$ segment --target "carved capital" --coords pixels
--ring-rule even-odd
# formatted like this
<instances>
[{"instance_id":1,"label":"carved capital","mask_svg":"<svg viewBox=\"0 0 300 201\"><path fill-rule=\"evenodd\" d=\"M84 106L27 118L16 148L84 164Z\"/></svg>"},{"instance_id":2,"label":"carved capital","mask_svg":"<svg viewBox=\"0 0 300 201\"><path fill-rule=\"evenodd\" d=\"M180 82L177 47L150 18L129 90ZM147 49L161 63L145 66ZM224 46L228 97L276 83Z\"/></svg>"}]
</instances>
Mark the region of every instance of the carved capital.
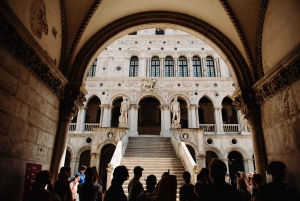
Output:
<instances>
[{"instance_id":1,"label":"carved capital","mask_svg":"<svg viewBox=\"0 0 300 201\"><path fill-rule=\"evenodd\" d=\"M248 120L249 123L252 124L257 121L260 121L261 115L260 110L260 106L257 104L254 91L250 90L245 90L237 96L235 98L232 104L233 104L236 110L240 110L242 115L243 115L244 119Z\"/></svg>"},{"instance_id":2,"label":"carved capital","mask_svg":"<svg viewBox=\"0 0 300 201\"><path fill-rule=\"evenodd\" d=\"M63 100L62 99L60 108L61 112L61 116L71 118L77 115L78 111L80 107L84 106L83 102L85 102L86 101L85 96L87 93L86 89L82 86L78 84L75 84L71 85L67 85Z\"/></svg>"},{"instance_id":3,"label":"carved capital","mask_svg":"<svg viewBox=\"0 0 300 201\"><path fill-rule=\"evenodd\" d=\"M131 104L130 103L129 108L134 110L139 108L139 105L134 104Z\"/></svg>"},{"instance_id":4,"label":"carved capital","mask_svg":"<svg viewBox=\"0 0 300 201\"><path fill-rule=\"evenodd\" d=\"M163 110L169 110L169 108L170 106L166 104L162 105L160 105L160 109Z\"/></svg>"}]
</instances>

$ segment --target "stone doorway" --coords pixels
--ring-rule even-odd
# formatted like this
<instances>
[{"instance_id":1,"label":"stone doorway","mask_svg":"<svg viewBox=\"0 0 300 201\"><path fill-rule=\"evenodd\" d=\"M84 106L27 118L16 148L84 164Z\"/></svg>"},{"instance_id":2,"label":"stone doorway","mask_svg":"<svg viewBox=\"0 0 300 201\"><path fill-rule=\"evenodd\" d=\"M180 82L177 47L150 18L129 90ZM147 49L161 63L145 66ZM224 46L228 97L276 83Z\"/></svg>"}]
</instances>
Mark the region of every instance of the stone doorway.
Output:
<instances>
[{"instance_id":1,"label":"stone doorway","mask_svg":"<svg viewBox=\"0 0 300 201\"><path fill-rule=\"evenodd\" d=\"M142 99L139 104L138 119L138 133L141 135L160 135L161 127L161 117L160 104L158 100L152 97L149 97Z\"/></svg>"},{"instance_id":2,"label":"stone doorway","mask_svg":"<svg viewBox=\"0 0 300 201\"><path fill-rule=\"evenodd\" d=\"M100 165L99 174L100 178L102 181L103 186L102 191L104 192L106 190L107 182L107 171L106 169L109 162L110 162L116 147L112 144L108 144L104 146L101 151L101 156Z\"/></svg>"}]
</instances>

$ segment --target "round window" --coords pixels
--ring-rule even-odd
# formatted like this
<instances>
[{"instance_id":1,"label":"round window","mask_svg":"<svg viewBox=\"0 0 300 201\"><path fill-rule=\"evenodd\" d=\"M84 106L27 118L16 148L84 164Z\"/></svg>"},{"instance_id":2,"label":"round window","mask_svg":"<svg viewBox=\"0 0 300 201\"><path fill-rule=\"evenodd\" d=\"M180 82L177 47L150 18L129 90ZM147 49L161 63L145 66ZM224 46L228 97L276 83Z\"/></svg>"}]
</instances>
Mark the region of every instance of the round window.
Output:
<instances>
[{"instance_id":1,"label":"round window","mask_svg":"<svg viewBox=\"0 0 300 201\"><path fill-rule=\"evenodd\" d=\"M86 143L90 144L92 141L93 140L89 137L87 138L86 139Z\"/></svg>"},{"instance_id":2,"label":"round window","mask_svg":"<svg viewBox=\"0 0 300 201\"><path fill-rule=\"evenodd\" d=\"M213 143L213 139L209 138L208 140L207 138L207 144L209 144L209 145Z\"/></svg>"},{"instance_id":3,"label":"round window","mask_svg":"<svg viewBox=\"0 0 300 201\"><path fill-rule=\"evenodd\" d=\"M232 144L237 144L237 140L235 139L233 139L231 140Z\"/></svg>"}]
</instances>

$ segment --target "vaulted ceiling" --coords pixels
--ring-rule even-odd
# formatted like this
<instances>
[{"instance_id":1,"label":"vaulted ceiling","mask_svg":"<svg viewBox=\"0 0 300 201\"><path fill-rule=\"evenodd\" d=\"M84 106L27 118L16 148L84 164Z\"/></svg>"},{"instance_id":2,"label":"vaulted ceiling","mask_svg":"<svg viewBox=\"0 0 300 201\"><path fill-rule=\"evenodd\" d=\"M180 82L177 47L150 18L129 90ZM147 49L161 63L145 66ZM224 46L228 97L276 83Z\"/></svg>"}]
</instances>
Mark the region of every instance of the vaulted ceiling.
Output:
<instances>
[{"instance_id":1,"label":"vaulted ceiling","mask_svg":"<svg viewBox=\"0 0 300 201\"><path fill-rule=\"evenodd\" d=\"M2 12L4 8L9 7L5 12L14 14L42 48L55 63L55 67L59 69L67 79L81 72L76 65L86 65L98 49L107 45L115 39L133 30L148 27L170 26L196 35L219 47L232 64L237 76L248 69L250 78L249 83L254 83L277 63L300 42L300 27L299 19L300 1L288 0L283 4L280 0L269 1L265 0L153 0L149 1L139 0L62 0L58 1L48 0L6 0L6 3L2 2ZM45 11L40 13L46 16L48 32L42 33L41 38L37 38L32 27L32 22L30 16L34 14L34 7L43 7L44 3ZM235 56L239 58L235 60L229 58ZM283 45L283 40L288 43ZM244 64L247 69L243 69Z\"/></svg>"}]
</instances>

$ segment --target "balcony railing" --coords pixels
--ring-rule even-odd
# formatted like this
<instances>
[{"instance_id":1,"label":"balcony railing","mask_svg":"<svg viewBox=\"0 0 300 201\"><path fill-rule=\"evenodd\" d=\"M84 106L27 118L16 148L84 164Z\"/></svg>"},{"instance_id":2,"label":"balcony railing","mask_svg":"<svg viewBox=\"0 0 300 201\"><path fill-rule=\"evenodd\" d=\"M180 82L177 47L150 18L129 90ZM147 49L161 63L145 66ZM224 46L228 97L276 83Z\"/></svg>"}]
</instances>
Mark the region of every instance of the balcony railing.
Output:
<instances>
[{"instance_id":1,"label":"balcony railing","mask_svg":"<svg viewBox=\"0 0 300 201\"><path fill-rule=\"evenodd\" d=\"M85 123L84 127L84 131L93 131L93 128L99 127L99 123Z\"/></svg>"},{"instance_id":2,"label":"balcony railing","mask_svg":"<svg viewBox=\"0 0 300 201\"><path fill-rule=\"evenodd\" d=\"M199 124L199 128L203 128L204 130L204 132L215 132L215 124Z\"/></svg>"},{"instance_id":3,"label":"balcony railing","mask_svg":"<svg viewBox=\"0 0 300 201\"><path fill-rule=\"evenodd\" d=\"M239 132L239 124L223 124L223 129L225 133L228 132L235 132L233 133Z\"/></svg>"},{"instance_id":4,"label":"balcony railing","mask_svg":"<svg viewBox=\"0 0 300 201\"><path fill-rule=\"evenodd\" d=\"M70 131L75 131L76 129L76 123L70 123L69 130Z\"/></svg>"}]
</instances>

